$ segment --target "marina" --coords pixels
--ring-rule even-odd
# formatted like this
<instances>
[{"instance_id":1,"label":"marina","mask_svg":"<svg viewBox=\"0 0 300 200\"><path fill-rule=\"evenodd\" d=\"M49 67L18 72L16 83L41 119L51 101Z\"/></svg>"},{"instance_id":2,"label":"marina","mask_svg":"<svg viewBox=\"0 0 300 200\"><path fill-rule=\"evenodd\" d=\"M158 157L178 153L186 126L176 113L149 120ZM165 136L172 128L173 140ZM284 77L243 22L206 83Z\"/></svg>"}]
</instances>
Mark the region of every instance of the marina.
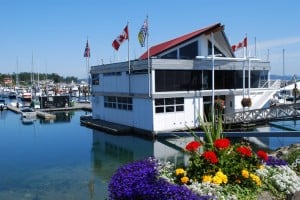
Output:
<instances>
[{"instance_id":1,"label":"marina","mask_svg":"<svg viewBox=\"0 0 300 200\"><path fill-rule=\"evenodd\" d=\"M300 76L299 71L300 59L300 47L299 26L295 26L293 19L298 19L300 2L296 1L291 4L279 1L272 2L272 10L269 2L255 0L247 3L243 8L236 2L195 1L191 2L143 1L142 5L137 1L127 1L122 8L114 1L71 1L29 1L7 1L1 4L1 18L5 27L1 30L0 95L0 200L72 200L169 199L188 200L190 196L218 199L269 199L288 200L300 197ZM281 158L290 162L285 169L281 165L287 164Z\"/></svg>"},{"instance_id":2,"label":"marina","mask_svg":"<svg viewBox=\"0 0 300 200\"><path fill-rule=\"evenodd\" d=\"M20 119L20 115L9 110L5 110L0 113L0 125L2 129L0 136L0 174L1 178L0 183L0 199L12 200L17 199L22 199L26 200L39 199L47 200L54 199L72 199L76 200L89 199L105 199L107 192L107 185L111 176L117 168L124 164L150 156L154 156L163 160L168 160L179 165L186 160L185 156L181 150L187 142L194 139L188 135L183 136L163 137L152 139L129 135L109 134L105 132L90 128L80 125L80 118L89 114L91 112L79 110L53 112L57 117L53 120L47 120L39 118L31 124L23 124ZM251 135L243 134L247 137L259 136L262 142L273 149L295 143L300 142L300 120L278 122L276 127L270 127L260 128L261 134ZM284 130L283 127L290 127L289 131ZM94 189L90 191L91 185Z\"/></svg>"}]
</instances>

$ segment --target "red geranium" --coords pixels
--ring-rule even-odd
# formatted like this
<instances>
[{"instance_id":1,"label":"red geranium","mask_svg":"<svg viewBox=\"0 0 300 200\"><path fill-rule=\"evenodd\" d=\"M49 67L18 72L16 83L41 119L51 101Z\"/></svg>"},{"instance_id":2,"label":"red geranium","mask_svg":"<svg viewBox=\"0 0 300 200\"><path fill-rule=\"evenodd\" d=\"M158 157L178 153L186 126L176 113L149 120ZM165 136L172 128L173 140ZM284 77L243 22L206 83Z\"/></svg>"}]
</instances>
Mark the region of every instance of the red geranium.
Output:
<instances>
[{"instance_id":1,"label":"red geranium","mask_svg":"<svg viewBox=\"0 0 300 200\"><path fill-rule=\"evenodd\" d=\"M191 151L189 152L194 152L198 150L198 149L201 145L202 144L198 141L193 141L189 143L186 145L186 150Z\"/></svg>"},{"instance_id":2,"label":"red geranium","mask_svg":"<svg viewBox=\"0 0 300 200\"><path fill-rule=\"evenodd\" d=\"M205 159L209 161L213 164L215 164L219 161L218 160L217 156L214 151L206 151L202 154Z\"/></svg>"},{"instance_id":3,"label":"red geranium","mask_svg":"<svg viewBox=\"0 0 300 200\"><path fill-rule=\"evenodd\" d=\"M262 160L266 162L268 159L268 154L262 150L258 150L260 151L257 151L257 156L262 159Z\"/></svg>"},{"instance_id":4,"label":"red geranium","mask_svg":"<svg viewBox=\"0 0 300 200\"><path fill-rule=\"evenodd\" d=\"M244 156L251 157L252 153L251 149L250 148L250 147L245 146L241 146L237 148L237 152L238 152L242 155Z\"/></svg>"},{"instance_id":5,"label":"red geranium","mask_svg":"<svg viewBox=\"0 0 300 200\"><path fill-rule=\"evenodd\" d=\"M219 149L225 149L229 147L230 145L230 140L226 138L222 138L224 139L216 139L214 142L214 146Z\"/></svg>"}]
</instances>

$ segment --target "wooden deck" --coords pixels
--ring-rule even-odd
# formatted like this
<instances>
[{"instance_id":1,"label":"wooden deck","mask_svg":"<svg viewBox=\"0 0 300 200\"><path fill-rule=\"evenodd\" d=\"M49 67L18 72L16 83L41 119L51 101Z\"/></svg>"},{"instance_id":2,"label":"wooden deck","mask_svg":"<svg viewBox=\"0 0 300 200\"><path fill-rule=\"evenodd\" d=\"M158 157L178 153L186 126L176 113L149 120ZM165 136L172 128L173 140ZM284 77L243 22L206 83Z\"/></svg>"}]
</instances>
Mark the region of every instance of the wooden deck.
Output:
<instances>
[{"instance_id":1,"label":"wooden deck","mask_svg":"<svg viewBox=\"0 0 300 200\"><path fill-rule=\"evenodd\" d=\"M261 109L247 110L230 114L227 114L223 115L224 126L225 125L229 125L250 124L259 124L266 123L272 121L295 119L300 118L300 103L296 103L294 104L289 104L274 106L266 108Z\"/></svg>"}]
</instances>

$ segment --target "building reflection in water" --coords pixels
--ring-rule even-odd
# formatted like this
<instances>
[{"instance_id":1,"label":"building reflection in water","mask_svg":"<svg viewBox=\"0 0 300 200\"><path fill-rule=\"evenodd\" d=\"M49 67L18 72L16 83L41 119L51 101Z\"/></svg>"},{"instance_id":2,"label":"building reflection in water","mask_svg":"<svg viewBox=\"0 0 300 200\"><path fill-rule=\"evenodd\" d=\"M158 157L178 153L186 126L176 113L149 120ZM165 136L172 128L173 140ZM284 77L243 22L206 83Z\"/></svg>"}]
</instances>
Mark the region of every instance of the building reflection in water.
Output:
<instances>
[{"instance_id":1,"label":"building reflection in water","mask_svg":"<svg viewBox=\"0 0 300 200\"><path fill-rule=\"evenodd\" d=\"M93 173L103 181L108 182L110 178L117 169L121 166L128 163L136 160L140 160L148 157L153 156L159 160L170 161L178 166L180 166L187 162L188 156L184 154L182 150L189 141L193 140L193 137L173 138L166 138L154 140L148 140L143 138L131 136L121 136L108 134L97 130L93 130L93 143L91 151L91 160Z\"/></svg>"}]
</instances>

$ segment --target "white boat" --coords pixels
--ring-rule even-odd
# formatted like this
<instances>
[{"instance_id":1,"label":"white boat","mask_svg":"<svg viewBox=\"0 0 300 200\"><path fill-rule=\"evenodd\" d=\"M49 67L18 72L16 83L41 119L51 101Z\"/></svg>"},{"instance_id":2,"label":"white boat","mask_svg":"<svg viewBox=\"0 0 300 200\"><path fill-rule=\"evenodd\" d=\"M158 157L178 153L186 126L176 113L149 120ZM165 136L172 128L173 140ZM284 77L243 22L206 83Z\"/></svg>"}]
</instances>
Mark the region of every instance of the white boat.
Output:
<instances>
[{"instance_id":1,"label":"white boat","mask_svg":"<svg viewBox=\"0 0 300 200\"><path fill-rule=\"evenodd\" d=\"M37 116L37 114L35 110L33 108L29 107L23 107L19 110L21 111L21 116L22 120L24 119L28 120L33 119L35 120Z\"/></svg>"},{"instance_id":2,"label":"white boat","mask_svg":"<svg viewBox=\"0 0 300 200\"><path fill-rule=\"evenodd\" d=\"M31 101L32 99L32 94L29 92L24 92L21 97L22 100L25 101Z\"/></svg>"},{"instance_id":3,"label":"white boat","mask_svg":"<svg viewBox=\"0 0 300 200\"><path fill-rule=\"evenodd\" d=\"M7 109L7 105L4 99L0 99L0 110L3 111L1 110L6 110Z\"/></svg>"},{"instance_id":4,"label":"white boat","mask_svg":"<svg viewBox=\"0 0 300 200\"><path fill-rule=\"evenodd\" d=\"M11 91L10 93L9 91L8 98L12 99L16 99L18 95L16 91Z\"/></svg>"}]
</instances>

